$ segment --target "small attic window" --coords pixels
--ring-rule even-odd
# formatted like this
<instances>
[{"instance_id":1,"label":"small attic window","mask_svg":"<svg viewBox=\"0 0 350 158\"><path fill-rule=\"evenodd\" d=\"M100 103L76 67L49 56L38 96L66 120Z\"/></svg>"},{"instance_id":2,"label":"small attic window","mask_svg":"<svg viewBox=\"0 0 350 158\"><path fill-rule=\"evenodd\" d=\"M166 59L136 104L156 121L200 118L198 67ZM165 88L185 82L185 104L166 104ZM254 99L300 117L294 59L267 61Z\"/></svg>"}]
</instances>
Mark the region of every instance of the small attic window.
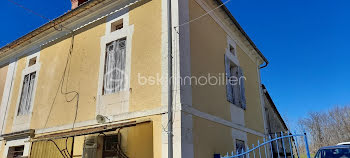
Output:
<instances>
[{"instance_id":1,"label":"small attic window","mask_svg":"<svg viewBox=\"0 0 350 158\"><path fill-rule=\"evenodd\" d=\"M229 51L235 56L236 56L235 49L232 45L229 45Z\"/></svg>"},{"instance_id":2,"label":"small attic window","mask_svg":"<svg viewBox=\"0 0 350 158\"><path fill-rule=\"evenodd\" d=\"M36 64L37 60L37 57L34 57L30 59L28 64L28 68L29 67Z\"/></svg>"},{"instance_id":3,"label":"small attic window","mask_svg":"<svg viewBox=\"0 0 350 158\"><path fill-rule=\"evenodd\" d=\"M123 19L121 19L117 21L112 23L111 26L111 32L113 32L117 30L119 30L123 28Z\"/></svg>"}]
</instances>

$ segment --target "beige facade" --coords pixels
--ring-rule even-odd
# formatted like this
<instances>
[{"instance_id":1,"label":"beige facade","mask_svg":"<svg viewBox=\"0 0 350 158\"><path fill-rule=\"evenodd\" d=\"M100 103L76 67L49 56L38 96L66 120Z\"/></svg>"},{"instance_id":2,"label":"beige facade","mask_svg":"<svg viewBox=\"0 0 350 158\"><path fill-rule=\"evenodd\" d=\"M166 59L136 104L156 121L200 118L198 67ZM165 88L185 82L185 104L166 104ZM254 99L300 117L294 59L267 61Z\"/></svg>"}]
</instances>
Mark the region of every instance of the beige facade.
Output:
<instances>
[{"instance_id":1,"label":"beige facade","mask_svg":"<svg viewBox=\"0 0 350 158\"><path fill-rule=\"evenodd\" d=\"M167 0L120 1L104 0L99 1L95 0L84 4L58 18L56 29L48 23L30 34L38 33L34 36L26 35L5 48L0 49L0 114L3 119L1 134L0 157L6 157L14 150L22 150L13 147L23 147L22 156L41 157L61 157L58 147L71 157L83 157L89 150L87 142L92 141L97 144L96 150L101 158L112 152L104 148L112 135L118 137L120 150L130 158L143 157L168 157L168 97L172 95L174 108L173 137L173 157L211 157L215 154L223 154L235 150L237 141L243 141L245 145L254 144L266 135L266 127L260 83L260 67L264 62L264 58L243 31L228 18L228 14L219 9L196 21L181 25L204 14L218 5L211 0L197 0L173 1L172 10L173 25L172 58L173 71L171 75L175 78L196 77L211 75L218 76L225 73L225 57L227 57L243 69L246 107L242 108L228 101L226 85L192 85L181 84L180 80L174 79L172 94L168 94L168 71ZM115 93L105 94L105 69L109 44L120 39L125 40L125 66L122 73L125 78L123 82L124 88ZM29 107L24 115L20 113L27 75L35 74L35 79L31 80L29 87L33 86ZM163 77L161 82L140 84L140 77ZM234 47L234 54L229 55L231 46ZM60 24L64 26L61 31L57 28ZM33 58L35 62L32 66Z\"/></svg>"}]
</instances>

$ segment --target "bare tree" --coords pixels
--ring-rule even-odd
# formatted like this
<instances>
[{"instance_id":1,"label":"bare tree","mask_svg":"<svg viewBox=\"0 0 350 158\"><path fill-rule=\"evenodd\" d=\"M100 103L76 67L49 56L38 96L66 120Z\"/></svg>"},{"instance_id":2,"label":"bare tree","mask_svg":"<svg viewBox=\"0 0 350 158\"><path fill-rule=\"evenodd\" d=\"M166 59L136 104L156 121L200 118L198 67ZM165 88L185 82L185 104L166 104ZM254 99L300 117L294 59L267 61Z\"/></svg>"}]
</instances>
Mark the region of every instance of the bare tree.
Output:
<instances>
[{"instance_id":1,"label":"bare tree","mask_svg":"<svg viewBox=\"0 0 350 158\"><path fill-rule=\"evenodd\" d=\"M309 135L310 141L310 152L314 153L321 147L326 146L335 145L341 142L350 141L350 106L341 107L336 106L325 112L312 112L308 113L307 117L303 118L299 120L299 126L307 131Z\"/></svg>"}]
</instances>

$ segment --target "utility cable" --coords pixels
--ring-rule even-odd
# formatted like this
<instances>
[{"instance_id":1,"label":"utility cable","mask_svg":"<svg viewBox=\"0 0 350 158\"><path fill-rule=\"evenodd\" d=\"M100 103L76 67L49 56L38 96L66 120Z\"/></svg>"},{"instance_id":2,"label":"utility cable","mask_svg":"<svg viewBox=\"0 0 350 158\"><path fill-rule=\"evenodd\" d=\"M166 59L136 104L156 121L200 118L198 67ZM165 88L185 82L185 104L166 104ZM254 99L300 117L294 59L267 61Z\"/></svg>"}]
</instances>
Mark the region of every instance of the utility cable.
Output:
<instances>
[{"instance_id":1,"label":"utility cable","mask_svg":"<svg viewBox=\"0 0 350 158\"><path fill-rule=\"evenodd\" d=\"M227 3L231 1L232 0L227 0L227 1L221 4L215 8L207 12L206 13L199 16L193 19L183 23L179 25L174 27L175 31L176 29L176 28L189 24L199 19L200 19L205 16L218 9L219 8L220 8L226 4Z\"/></svg>"},{"instance_id":2,"label":"utility cable","mask_svg":"<svg viewBox=\"0 0 350 158\"><path fill-rule=\"evenodd\" d=\"M49 22L54 24L54 29L58 31L62 31L62 28L57 28L56 29L56 24L50 19L40 14L39 13L32 10L12 0L8 0L8 1L17 6L27 11L28 12L37 16L48 21L49 21ZM62 27L62 25L60 26Z\"/></svg>"},{"instance_id":3,"label":"utility cable","mask_svg":"<svg viewBox=\"0 0 350 158\"><path fill-rule=\"evenodd\" d=\"M27 8L24 6L12 0L7 0L10 2L18 6L31 13L42 18L43 19L47 20L48 21L52 21L50 19L32 10L28 8Z\"/></svg>"},{"instance_id":4,"label":"utility cable","mask_svg":"<svg viewBox=\"0 0 350 158\"><path fill-rule=\"evenodd\" d=\"M70 67L71 57L73 51L74 45L74 34L73 30L70 29L61 25L60 24L60 28L56 28L55 26L57 25L54 25L54 29L58 31L62 31L62 28L67 29L72 34L71 39L71 43L68 56L67 57L65 68L59 85L58 89L60 89L61 94L65 96L66 102L71 102L75 99L77 100L76 103L74 120L72 129L74 129L77 118L78 107L79 103L79 92L75 91L68 91L67 85L69 84L67 82L66 84L65 91L63 91L63 88L68 65L69 65L68 72L70 71ZM48 21L53 23L53 21L46 17L24 6L12 0L7 0L12 3L37 16ZM52 111L52 107L55 102L57 96L58 90L57 91L55 95L54 100L50 108L49 114L47 119L45 122L45 126L43 127L46 127L50 115ZM69 98L68 100L67 95L74 94L72 93L76 94L70 99ZM67 81L68 79L69 75L68 77L67 75Z\"/></svg>"}]
</instances>

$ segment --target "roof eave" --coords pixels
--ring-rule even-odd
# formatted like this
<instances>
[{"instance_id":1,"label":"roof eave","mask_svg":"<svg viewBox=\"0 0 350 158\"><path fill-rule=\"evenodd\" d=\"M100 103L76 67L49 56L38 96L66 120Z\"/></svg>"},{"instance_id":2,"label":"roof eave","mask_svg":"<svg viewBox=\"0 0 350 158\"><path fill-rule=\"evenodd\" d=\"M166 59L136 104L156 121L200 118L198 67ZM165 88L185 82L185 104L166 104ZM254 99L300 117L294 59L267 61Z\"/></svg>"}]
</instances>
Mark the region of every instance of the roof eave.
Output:
<instances>
[{"instance_id":1,"label":"roof eave","mask_svg":"<svg viewBox=\"0 0 350 158\"><path fill-rule=\"evenodd\" d=\"M264 65L259 68L263 68L266 67L269 63L269 61L267 59L261 52L257 47L255 44L246 33L235 18L233 16L226 6L225 6L221 0L214 0L220 5L222 5L222 7L221 7L238 29L244 36L248 41L254 49L259 55L263 60L265 63Z\"/></svg>"},{"instance_id":2,"label":"roof eave","mask_svg":"<svg viewBox=\"0 0 350 158\"><path fill-rule=\"evenodd\" d=\"M264 84L261 85L263 90L266 90L264 91L263 92L268 100L270 102L273 109L282 123L284 127L288 130L288 128L282 117L277 109L277 108L274 103Z\"/></svg>"}]
</instances>

